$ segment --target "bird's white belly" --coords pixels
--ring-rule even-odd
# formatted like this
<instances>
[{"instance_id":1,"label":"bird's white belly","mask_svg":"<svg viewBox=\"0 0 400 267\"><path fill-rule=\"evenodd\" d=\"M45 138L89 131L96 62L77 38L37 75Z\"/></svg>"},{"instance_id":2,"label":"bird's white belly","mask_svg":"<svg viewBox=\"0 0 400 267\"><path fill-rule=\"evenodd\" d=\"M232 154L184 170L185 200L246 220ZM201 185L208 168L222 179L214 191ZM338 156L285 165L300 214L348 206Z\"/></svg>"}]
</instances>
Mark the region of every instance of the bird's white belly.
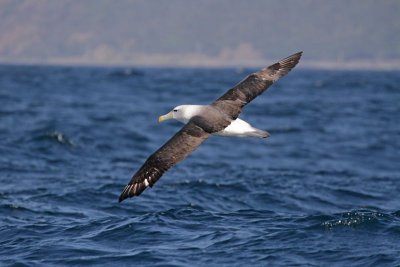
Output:
<instances>
[{"instance_id":1,"label":"bird's white belly","mask_svg":"<svg viewBox=\"0 0 400 267\"><path fill-rule=\"evenodd\" d=\"M213 135L219 136L238 137L249 137L248 133L254 131L255 129L248 123L240 119L237 119L234 121L228 126L223 130L218 132L213 133Z\"/></svg>"}]
</instances>

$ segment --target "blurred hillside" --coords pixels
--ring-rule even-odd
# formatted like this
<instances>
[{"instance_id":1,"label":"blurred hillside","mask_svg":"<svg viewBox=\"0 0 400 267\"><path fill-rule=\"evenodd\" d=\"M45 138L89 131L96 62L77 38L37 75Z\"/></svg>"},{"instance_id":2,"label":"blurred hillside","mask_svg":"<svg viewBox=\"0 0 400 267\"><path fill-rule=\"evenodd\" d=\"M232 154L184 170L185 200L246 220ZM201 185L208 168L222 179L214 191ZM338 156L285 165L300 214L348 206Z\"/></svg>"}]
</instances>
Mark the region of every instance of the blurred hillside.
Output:
<instances>
[{"instance_id":1,"label":"blurred hillside","mask_svg":"<svg viewBox=\"0 0 400 267\"><path fill-rule=\"evenodd\" d=\"M296 1L285 0L277 1L240 1L224 0L186 1L182 0L162 1L156 0L150 1L144 0L132 1L124 0L112 1L108 0L68 1L40 0L32 1L0 0L0 62L8 63L96 64L178 65L193 66L260 65L268 59L278 59L300 50L306 51L304 61L319 65L368 63L372 66L384 62L397 66L400 61L400 0L376 1L370 0L356 1L318 1L314 0Z\"/></svg>"}]
</instances>

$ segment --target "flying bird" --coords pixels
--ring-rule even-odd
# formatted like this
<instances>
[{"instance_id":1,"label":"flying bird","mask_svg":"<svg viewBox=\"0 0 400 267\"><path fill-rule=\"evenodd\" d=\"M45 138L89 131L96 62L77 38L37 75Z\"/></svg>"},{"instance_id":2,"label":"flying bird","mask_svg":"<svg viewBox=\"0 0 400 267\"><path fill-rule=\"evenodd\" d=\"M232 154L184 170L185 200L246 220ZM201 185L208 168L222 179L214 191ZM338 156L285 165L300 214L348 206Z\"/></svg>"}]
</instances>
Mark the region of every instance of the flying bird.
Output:
<instances>
[{"instance_id":1,"label":"flying bird","mask_svg":"<svg viewBox=\"0 0 400 267\"><path fill-rule=\"evenodd\" d=\"M268 132L255 128L248 123L238 118L244 106L268 89L277 80L287 74L290 70L294 68L301 58L302 52L298 52L274 64L248 76L238 84L209 105L184 105L178 106L165 115L159 117L159 122L170 119L175 119L185 124L182 129L178 132L167 142L149 157L143 165L133 176L119 197L119 202L134 196L139 196L148 186L152 187L168 169L175 165L186 157L205 141L210 135L240 137L251 137L266 138L270 136Z\"/></svg>"}]
</instances>

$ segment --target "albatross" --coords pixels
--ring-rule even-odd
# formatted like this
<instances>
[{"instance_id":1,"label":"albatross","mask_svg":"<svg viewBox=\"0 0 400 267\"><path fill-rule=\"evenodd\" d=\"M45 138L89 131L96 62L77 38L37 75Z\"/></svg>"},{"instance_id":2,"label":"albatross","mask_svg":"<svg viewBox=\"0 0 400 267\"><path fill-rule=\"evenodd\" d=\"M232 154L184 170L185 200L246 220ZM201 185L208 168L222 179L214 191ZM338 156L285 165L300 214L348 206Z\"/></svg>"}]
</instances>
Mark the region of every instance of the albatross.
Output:
<instances>
[{"instance_id":1,"label":"albatross","mask_svg":"<svg viewBox=\"0 0 400 267\"><path fill-rule=\"evenodd\" d=\"M285 75L296 66L301 57L302 52L298 52L272 65L250 75L209 105L181 105L174 108L167 114L159 117L159 122L170 119L175 119L185 124L181 130L177 132L174 136L148 158L142 166L133 176L128 184L124 189L119 198L119 202L134 196L139 196L148 186L152 187L162 176L167 170L181 161L205 141L210 135L238 137L249 137L266 138L271 135L266 131L255 128L248 123L238 118L244 106L268 89L272 84Z\"/></svg>"}]
</instances>

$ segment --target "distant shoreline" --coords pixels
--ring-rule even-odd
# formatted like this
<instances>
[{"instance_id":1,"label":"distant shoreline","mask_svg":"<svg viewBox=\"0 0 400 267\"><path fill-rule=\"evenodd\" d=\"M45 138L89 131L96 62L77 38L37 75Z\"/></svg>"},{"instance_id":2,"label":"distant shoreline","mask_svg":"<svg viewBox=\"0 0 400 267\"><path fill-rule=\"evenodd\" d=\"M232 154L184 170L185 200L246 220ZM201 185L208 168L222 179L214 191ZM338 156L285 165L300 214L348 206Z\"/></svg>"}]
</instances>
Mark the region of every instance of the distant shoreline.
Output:
<instances>
[{"instance_id":1,"label":"distant shoreline","mask_svg":"<svg viewBox=\"0 0 400 267\"><path fill-rule=\"evenodd\" d=\"M90 59L82 57L64 58L51 58L45 59L29 58L20 59L0 58L0 65L39 65L62 66L78 66L109 67L170 67L209 68L231 68L244 67L257 68L267 66L275 62L280 59L273 59L267 60L263 59L257 60L252 59L248 60L244 59L239 59L227 60L223 59L206 57L198 55L183 56L173 55L151 55L147 56L143 55L129 60L122 60ZM400 70L400 60L362 60L334 61L324 60L320 61L303 59L297 68L333 70Z\"/></svg>"}]
</instances>

